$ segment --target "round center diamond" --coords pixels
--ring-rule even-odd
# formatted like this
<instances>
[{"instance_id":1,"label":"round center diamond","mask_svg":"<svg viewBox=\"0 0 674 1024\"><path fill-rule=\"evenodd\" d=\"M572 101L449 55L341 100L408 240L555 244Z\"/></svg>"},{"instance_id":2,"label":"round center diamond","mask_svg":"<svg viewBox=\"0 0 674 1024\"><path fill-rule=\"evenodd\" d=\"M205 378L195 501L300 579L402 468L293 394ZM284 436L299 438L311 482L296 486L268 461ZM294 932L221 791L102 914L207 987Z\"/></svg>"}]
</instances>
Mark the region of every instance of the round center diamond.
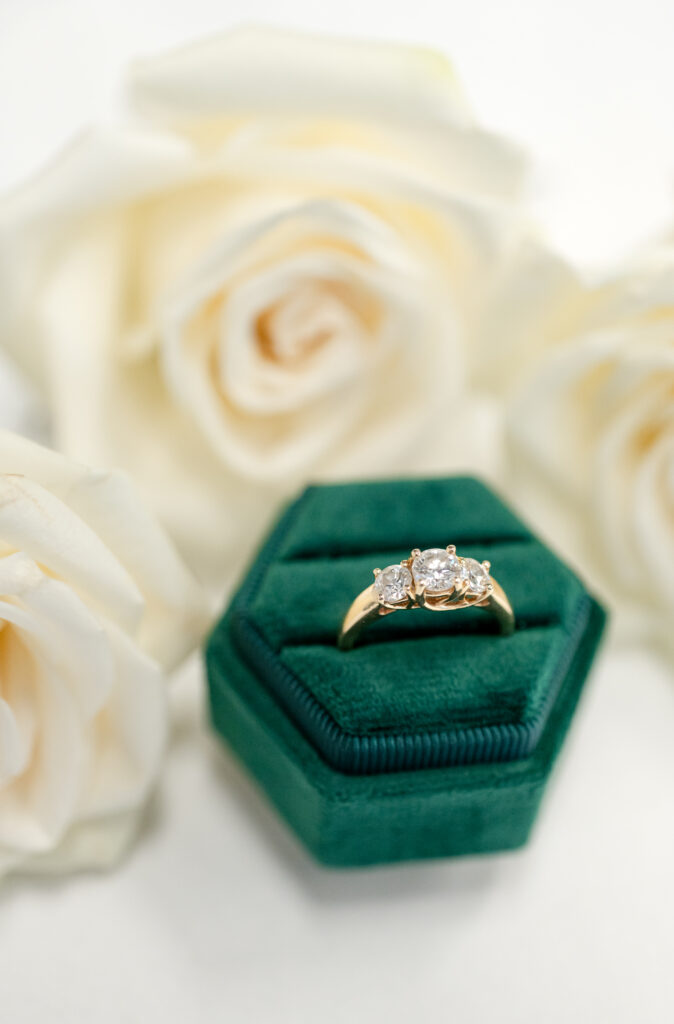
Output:
<instances>
[{"instance_id":1,"label":"round center diamond","mask_svg":"<svg viewBox=\"0 0 674 1024\"><path fill-rule=\"evenodd\" d=\"M461 560L454 554L450 554L445 549L433 548L422 551L414 560L412 564L412 573L417 586L423 587L430 593L439 593L448 591L453 589L456 583L464 577L464 570Z\"/></svg>"},{"instance_id":2,"label":"round center diamond","mask_svg":"<svg viewBox=\"0 0 674 1024\"><path fill-rule=\"evenodd\" d=\"M489 588L490 582L489 575L483 566L477 560L470 558L463 559L465 569L467 574L468 590L471 594L480 595L485 594Z\"/></svg>"},{"instance_id":3,"label":"round center diamond","mask_svg":"<svg viewBox=\"0 0 674 1024\"><path fill-rule=\"evenodd\" d=\"M377 576L374 582L374 589L380 601L387 603L397 603L407 599L407 589L412 585L412 575L407 567L399 564L394 564L382 570Z\"/></svg>"}]
</instances>

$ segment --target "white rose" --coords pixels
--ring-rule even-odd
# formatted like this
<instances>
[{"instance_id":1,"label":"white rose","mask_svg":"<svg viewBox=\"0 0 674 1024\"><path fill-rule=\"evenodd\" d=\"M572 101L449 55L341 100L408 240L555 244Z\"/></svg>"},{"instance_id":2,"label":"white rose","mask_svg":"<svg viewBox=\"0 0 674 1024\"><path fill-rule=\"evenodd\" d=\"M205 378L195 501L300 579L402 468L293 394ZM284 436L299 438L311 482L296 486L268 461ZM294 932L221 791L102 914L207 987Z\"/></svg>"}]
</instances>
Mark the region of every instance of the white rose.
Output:
<instances>
[{"instance_id":1,"label":"white rose","mask_svg":"<svg viewBox=\"0 0 674 1024\"><path fill-rule=\"evenodd\" d=\"M641 623L663 625L670 633L674 606L674 244L660 246L623 277L598 290L583 319L532 376L510 413L510 437L520 501L541 501L541 518L550 533L573 550L585 569L595 573L613 606L642 611Z\"/></svg>"},{"instance_id":2,"label":"white rose","mask_svg":"<svg viewBox=\"0 0 674 1024\"><path fill-rule=\"evenodd\" d=\"M241 31L135 66L130 73L130 115L124 123L89 133L40 178L8 198L0 212L0 338L43 386L52 406L58 447L86 461L121 466L134 476L194 566L211 578L222 579L233 557L254 542L278 499L310 476L327 477L487 466L481 404L466 393L466 349L476 308L523 248L538 287L550 281L535 277L538 255L510 204L518 189L522 160L513 149L474 126L446 61L432 53L395 46L307 38L266 31ZM502 343L494 353L494 371L509 362Z\"/></svg>"},{"instance_id":3,"label":"white rose","mask_svg":"<svg viewBox=\"0 0 674 1024\"><path fill-rule=\"evenodd\" d=\"M63 870L111 863L127 845L157 771L166 732L165 686L161 666L173 665L193 647L203 626L202 601L196 586L161 530L148 515L123 477L89 470L15 435L0 431L0 874L12 870Z\"/></svg>"}]
</instances>

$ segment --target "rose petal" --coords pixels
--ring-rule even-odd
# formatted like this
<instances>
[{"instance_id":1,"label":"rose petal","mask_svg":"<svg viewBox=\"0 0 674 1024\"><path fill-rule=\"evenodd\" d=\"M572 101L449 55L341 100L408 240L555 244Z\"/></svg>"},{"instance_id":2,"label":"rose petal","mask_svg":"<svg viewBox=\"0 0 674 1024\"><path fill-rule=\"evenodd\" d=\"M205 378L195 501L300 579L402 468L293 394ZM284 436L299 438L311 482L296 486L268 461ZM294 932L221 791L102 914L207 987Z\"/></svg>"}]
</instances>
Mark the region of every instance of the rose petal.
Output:
<instances>
[{"instance_id":1,"label":"rose petal","mask_svg":"<svg viewBox=\"0 0 674 1024\"><path fill-rule=\"evenodd\" d=\"M26 748L16 718L10 705L0 697L0 787L6 785L9 780L20 772L26 760Z\"/></svg>"},{"instance_id":2,"label":"rose petal","mask_svg":"<svg viewBox=\"0 0 674 1024\"><path fill-rule=\"evenodd\" d=\"M3 196L0 205L0 237L8 230L30 231L35 227L54 229L110 206L134 201L149 194L194 179L198 164L193 148L178 136L153 129L146 125L141 127L125 124L94 127L70 144L50 166L23 185Z\"/></svg>"},{"instance_id":3,"label":"rose petal","mask_svg":"<svg viewBox=\"0 0 674 1024\"><path fill-rule=\"evenodd\" d=\"M140 642L144 649L168 666L176 663L190 650L203 631L207 618L203 596L169 542L124 475L91 471L27 441L0 431L0 466L39 482L50 491L39 492L38 485L14 479L5 492L13 495L26 512L0 505L0 536L8 541L10 521L13 543L94 596L107 616L115 616L128 628L135 629L140 621ZM3 479L0 475L0 495L3 490Z\"/></svg>"},{"instance_id":4,"label":"rose petal","mask_svg":"<svg viewBox=\"0 0 674 1024\"><path fill-rule=\"evenodd\" d=\"M401 119L465 119L465 106L449 62L434 51L380 42L372 43L297 34L262 28L241 28L158 57L135 63L130 72L131 94L141 109L181 122L189 119L291 110L296 112Z\"/></svg>"},{"instance_id":5,"label":"rose petal","mask_svg":"<svg viewBox=\"0 0 674 1024\"><path fill-rule=\"evenodd\" d=\"M15 565L12 599L18 603L0 602L0 615L23 640L24 647L32 652L33 679L13 677L7 696L16 698L21 683L28 691L37 721L30 765L24 762L22 775L14 761L14 779L0 791L0 846L31 852L45 850L57 843L71 820L117 813L137 807L146 796L157 769L165 735L166 714L163 681L156 664L148 659L113 625L106 633L74 594L62 583L44 577L34 568L32 575L16 566L26 556L20 555L2 560L4 591L10 590L9 561ZM0 714L0 727L6 724L6 715Z\"/></svg>"},{"instance_id":6,"label":"rose petal","mask_svg":"<svg viewBox=\"0 0 674 1024\"><path fill-rule=\"evenodd\" d=\"M545 249L536 239L525 236L515 244L510 259L500 262L496 273L484 295L476 332L476 342L469 352L473 379L479 384L499 394L522 386L524 377L528 377L545 356L545 349L554 350L554 346L570 335L587 313L593 297L571 267L558 257Z\"/></svg>"},{"instance_id":7,"label":"rose petal","mask_svg":"<svg viewBox=\"0 0 674 1024\"><path fill-rule=\"evenodd\" d=\"M668 579L674 551L674 531L671 524L666 529L667 515L656 474L662 470L660 462L674 443L672 436L674 421L670 412L669 436L664 433L666 426L663 415L671 403L671 386L666 378L642 392L637 389L643 368L636 361L623 384L631 401L620 403L619 411L611 417L595 449L590 493L596 522L601 525L600 542L617 578L627 591L647 596L663 590L668 597L672 589Z\"/></svg>"},{"instance_id":8,"label":"rose petal","mask_svg":"<svg viewBox=\"0 0 674 1024\"><path fill-rule=\"evenodd\" d=\"M674 472L674 423L670 422L668 432L663 434L641 461L635 476L634 487L635 502L634 513L634 531L639 549L647 567L646 584L651 594L658 595L674 608L674 578L672 572L674 561L674 528L671 512L673 505L671 497L666 494L666 476Z\"/></svg>"},{"instance_id":9,"label":"rose petal","mask_svg":"<svg viewBox=\"0 0 674 1024\"><path fill-rule=\"evenodd\" d=\"M74 697L84 719L91 719L107 701L113 686L113 666L102 626L78 595L63 582L46 577L34 563L22 553L0 560L0 594L5 597L0 602L0 619L12 624L14 630L23 640L24 648L31 653L30 667L34 670L28 675L14 671L8 679L8 695L24 685L29 689L31 700L36 699L28 681L40 666L56 669Z\"/></svg>"},{"instance_id":10,"label":"rose petal","mask_svg":"<svg viewBox=\"0 0 674 1024\"><path fill-rule=\"evenodd\" d=\"M80 221L94 211L119 206L157 189L166 188L194 177L196 164L191 148L184 140L163 135L146 127L140 131L124 127L92 130L74 144L52 165L25 185L0 199L0 279L3 283L0 307L0 331L5 345L20 365L41 385L47 386L42 342L37 322L34 298L36 282L44 283L60 260L63 243L69 232L77 229ZM85 300L88 294L83 288L78 299Z\"/></svg>"},{"instance_id":11,"label":"rose petal","mask_svg":"<svg viewBox=\"0 0 674 1024\"><path fill-rule=\"evenodd\" d=\"M0 875L9 870L25 870L32 873L56 874L94 868L107 868L116 864L125 853L136 834L142 817L142 809L137 808L101 819L73 823L55 847L33 853L28 861L22 866L22 858L7 848L0 847Z\"/></svg>"},{"instance_id":12,"label":"rose petal","mask_svg":"<svg viewBox=\"0 0 674 1024\"><path fill-rule=\"evenodd\" d=\"M115 684L110 700L97 716L91 739L92 754L91 765L79 808L79 819L119 814L137 808L147 797L149 788L155 779L165 744L167 716L165 683L155 662L149 659L119 631L112 627L107 637L115 660Z\"/></svg>"},{"instance_id":13,"label":"rose petal","mask_svg":"<svg viewBox=\"0 0 674 1024\"><path fill-rule=\"evenodd\" d=\"M556 487L565 488L578 497L585 493L592 442L594 438L593 426L587 419L587 413L592 404L578 397L586 380L593 381L595 373L606 359L610 359L622 337L614 331L601 331L583 337L553 353L513 403L508 418L508 428L511 442L531 463L543 477L553 479ZM533 431L531 423L537 424Z\"/></svg>"},{"instance_id":14,"label":"rose petal","mask_svg":"<svg viewBox=\"0 0 674 1024\"><path fill-rule=\"evenodd\" d=\"M366 255L373 264L382 264L398 274L414 275L416 268L400 239L391 226L362 206L346 200L336 198L304 200L290 204L285 203L270 210L254 208L245 219L232 230L225 230L190 269L189 274L175 284L175 294L165 302L164 315L171 319L183 319L220 289L223 283L234 276L261 270L279 259L286 259L296 251L298 244L311 240L335 247L339 243Z\"/></svg>"},{"instance_id":15,"label":"rose petal","mask_svg":"<svg viewBox=\"0 0 674 1024\"><path fill-rule=\"evenodd\" d=\"M82 729L82 720L68 687L53 669L45 671L44 666L37 679L34 696L38 735L28 771L0 791L0 845L26 853L50 848L56 844L75 815L87 761L87 751Z\"/></svg>"},{"instance_id":16,"label":"rose petal","mask_svg":"<svg viewBox=\"0 0 674 1024\"><path fill-rule=\"evenodd\" d=\"M99 608L118 620L127 629L135 633L143 611L143 597L128 573L92 529L57 497L27 477L5 473L0 476L0 535L4 542L25 553L89 597Z\"/></svg>"},{"instance_id":17,"label":"rose petal","mask_svg":"<svg viewBox=\"0 0 674 1024\"><path fill-rule=\"evenodd\" d=\"M401 162L362 152L328 148L307 153L282 147L262 146L230 153L224 166L235 181L243 180L263 199L278 192L277 182L284 183L286 196L290 187L308 203L322 204L327 196L356 196L358 201L331 200L372 215L396 235L405 238L411 252L427 254L423 264L429 273L457 275L457 294L467 288L482 298L486 284L485 274L501 268L502 260L512 258L514 245L521 244L526 235L520 218L514 216L513 209L474 188L453 189L451 174L437 179ZM261 216L268 215L266 204ZM287 197L283 206L291 205Z\"/></svg>"},{"instance_id":18,"label":"rose petal","mask_svg":"<svg viewBox=\"0 0 674 1024\"><path fill-rule=\"evenodd\" d=\"M313 120L288 114L256 118L227 133L208 158L213 168L237 183L244 182L264 185L265 192L274 190L286 182L324 182L324 196L351 183L359 190L378 178L385 189L390 190L395 182L407 180L446 195L480 198L496 201L515 201L521 197L526 178L527 163L524 156L515 146L471 124L423 122L401 123Z\"/></svg>"}]
</instances>

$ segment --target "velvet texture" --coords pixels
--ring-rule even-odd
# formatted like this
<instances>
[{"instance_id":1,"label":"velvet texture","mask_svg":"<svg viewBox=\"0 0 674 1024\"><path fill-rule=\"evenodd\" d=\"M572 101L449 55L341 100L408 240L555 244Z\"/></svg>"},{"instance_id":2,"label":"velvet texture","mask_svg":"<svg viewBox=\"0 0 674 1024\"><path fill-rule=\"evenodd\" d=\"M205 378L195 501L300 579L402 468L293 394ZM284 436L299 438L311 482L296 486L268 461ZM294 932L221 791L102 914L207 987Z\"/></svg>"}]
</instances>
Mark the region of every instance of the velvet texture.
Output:
<instances>
[{"instance_id":1,"label":"velvet texture","mask_svg":"<svg viewBox=\"0 0 674 1024\"><path fill-rule=\"evenodd\" d=\"M546 778L568 724L602 630L604 614L577 579L481 482L468 478L311 487L288 509L259 555L225 617L212 633L207 658L213 720L317 858L336 866L511 848L524 842L533 821ZM476 609L440 614L418 611L395 614L371 626L353 652L338 652L334 638L349 602L372 580L372 568L400 560L414 547L443 546L451 541L464 554L492 560L492 572L509 593L518 625L513 637L500 637L489 614Z\"/></svg>"}]
</instances>

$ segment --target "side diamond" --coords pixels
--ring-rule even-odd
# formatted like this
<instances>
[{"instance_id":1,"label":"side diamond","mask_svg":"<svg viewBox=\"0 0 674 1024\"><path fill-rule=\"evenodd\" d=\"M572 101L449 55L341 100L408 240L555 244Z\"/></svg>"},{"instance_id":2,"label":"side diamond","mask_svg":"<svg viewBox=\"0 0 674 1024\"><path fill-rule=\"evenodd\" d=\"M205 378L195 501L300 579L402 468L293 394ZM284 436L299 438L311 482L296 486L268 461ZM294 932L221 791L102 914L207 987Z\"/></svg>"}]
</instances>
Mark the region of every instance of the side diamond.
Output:
<instances>
[{"instance_id":1,"label":"side diamond","mask_svg":"<svg viewBox=\"0 0 674 1024\"><path fill-rule=\"evenodd\" d=\"M482 595L486 594L490 586L490 580L488 572L485 569L478 561L472 558L464 558L463 561L467 576L468 592L475 595Z\"/></svg>"},{"instance_id":2,"label":"side diamond","mask_svg":"<svg viewBox=\"0 0 674 1024\"><path fill-rule=\"evenodd\" d=\"M382 570L377 576L373 584L375 592L381 602L389 604L402 602L407 599L407 591L412 583L412 575L407 567L399 564L393 564Z\"/></svg>"}]
</instances>

